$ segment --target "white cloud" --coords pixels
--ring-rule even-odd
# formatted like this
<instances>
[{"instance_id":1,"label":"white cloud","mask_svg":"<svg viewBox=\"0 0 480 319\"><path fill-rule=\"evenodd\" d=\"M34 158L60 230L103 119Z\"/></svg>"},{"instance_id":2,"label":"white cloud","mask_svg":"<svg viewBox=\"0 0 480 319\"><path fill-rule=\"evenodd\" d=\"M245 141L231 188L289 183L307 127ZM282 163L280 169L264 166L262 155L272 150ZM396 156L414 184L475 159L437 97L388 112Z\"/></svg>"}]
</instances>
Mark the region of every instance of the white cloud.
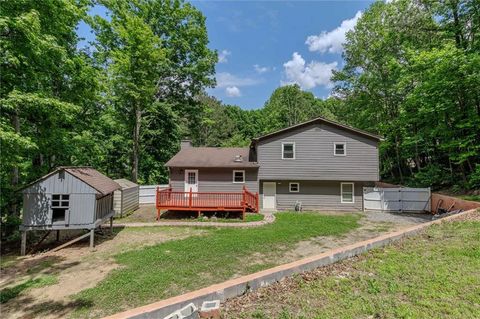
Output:
<instances>
[{"instance_id":1,"label":"white cloud","mask_svg":"<svg viewBox=\"0 0 480 319\"><path fill-rule=\"evenodd\" d=\"M332 71L336 69L338 64L337 62L327 63L312 61L308 65L299 53L295 52L292 57L292 59L283 65L286 79L282 84L291 84L295 83L304 89L310 89L319 86L324 86L330 88L333 86L331 81Z\"/></svg>"},{"instance_id":2,"label":"white cloud","mask_svg":"<svg viewBox=\"0 0 480 319\"><path fill-rule=\"evenodd\" d=\"M343 49L343 44L346 38L346 33L354 28L356 24L358 19L362 16L362 12L359 10L353 18L342 21L341 25L335 29L329 32L323 31L318 35L313 35L308 37L305 43L309 46L309 51L317 51L321 53L329 52L330 53L341 53Z\"/></svg>"},{"instance_id":3,"label":"white cloud","mask_svg":"<svg viewBox=\"0 0 480 319\"><path fill-rule=\"evenodd\" d=\"M256 64L253 66L255 71L259 74L262 74L267 72L271 70L270 69L269 67L263 67L257 64Z\"/></svg>"},{"instance_id":4,"label":"white cloud","mask_svg":"<svg viewBox=\"0 0 480 319\"><path fill-rule=\"evenodd\" d=\"M218 63L227 63L228 61L228 56L232 55L231 54L231 52L225 49L218 54Z\"/></svg>"},{"instance_id":5,"label":"white cloud","mask_svg":"<svg viewBox=\"0 0 480 319\"><path fill-rule=\"evenodd\" d=\"M235 86L230 86L232 87L226 87L225 92L228 97L239 97L241 96L241 92L239 88Z\"/></svg>"},{"instance_id":6,"label":"white cloud","mask_svg":"<svg viewBox=\"0 0 480 319\"><path fill-rule=\"evenodd\" d=\"M261 80L259 79L250 78L246 77L245 78L239 77L227 72L219 72L216 76L217 88L235 87L250 86L255 85L261 82Z\"/></svg>"}]
</instances>

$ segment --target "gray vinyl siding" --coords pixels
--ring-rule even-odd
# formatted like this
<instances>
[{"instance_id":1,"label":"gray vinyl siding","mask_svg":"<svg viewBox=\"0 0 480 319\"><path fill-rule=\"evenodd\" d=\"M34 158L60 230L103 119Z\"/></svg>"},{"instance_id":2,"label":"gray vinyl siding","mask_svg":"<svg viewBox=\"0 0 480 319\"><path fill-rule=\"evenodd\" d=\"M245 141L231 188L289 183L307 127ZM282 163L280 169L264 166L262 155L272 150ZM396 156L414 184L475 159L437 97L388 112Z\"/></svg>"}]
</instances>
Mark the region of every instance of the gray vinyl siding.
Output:
<instances>
[{"instance_id":1,"label":"gray vinyl siding","mask_svg":"<svg viewBox=\"0 0 480 319\"><path fill-rule=\"evenodd\" d=\"M286 180L291 179L302 180L379 181L378 143L366 137L326 124L313 124L308 126L260 141L257 148L257 158L260 165L259 172L259 180ZM295 142L295 159L282 159L282 142ZM334 142L346 143L346 156L334 156Z\"/></svg>"},{"instance_id":2,"label":"gray vinyl siding","mask_svg":"<svg viewBox=\"0 0 480 319\"><path fill-rule=\"evenodd\" d=\"M134 187L126 188L114 192L114 208L116 216L120 216L135 210L139 208L139 186Z\"/></svg>"},{"instance_id":3,"label":"gray vinyl siding","mask_svg":"<svg viewBox=\"0 0 480 319\"><path fill-rule=\"evenodd\" d=\"M371 183L359 181L344 181L354 183L354 203L341 203L341 181L301 181L297 180L285 181L280 181L276 180L276 210L293 210L297 201L301 202L304 210L360 211L363 207L363 186L371 186ZM300 185L300 191L297 193L289 193L289 182L298 182ZM263 189L263 180L260 184L260 207L262 207Z\"/></svg>"},{"instance_id":4,"label":"gray vinyl siding","mask_svg":"<svg viewBox=\"0 0 480 319\"><path fill-rule=\"evenodd\" d=\"M242 170L244 169L220 168L187 168L183 169L177 168L170 168L170 185L174 191L184 191L184 179L185 169L198 170L198 192L240 192L245 185L249 191L254 193L258 192L258 183L257 179L258 175L258 169L245 169L245 183L233 183L233 170Z\"/></svg>"}]
</instances>

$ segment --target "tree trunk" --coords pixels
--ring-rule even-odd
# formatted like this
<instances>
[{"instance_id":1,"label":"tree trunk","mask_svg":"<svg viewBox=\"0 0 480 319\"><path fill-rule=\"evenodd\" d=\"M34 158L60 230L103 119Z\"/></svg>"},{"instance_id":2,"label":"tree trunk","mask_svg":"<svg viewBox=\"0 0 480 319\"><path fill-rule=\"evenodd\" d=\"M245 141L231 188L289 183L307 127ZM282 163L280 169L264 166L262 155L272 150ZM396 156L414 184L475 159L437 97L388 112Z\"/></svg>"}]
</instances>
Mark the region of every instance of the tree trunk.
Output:
<instances>
[{"instance_id":1,"label":"tree trunk","mask_svg":"<svg viewBox=\"0 0 480 319\"><path fill-rule=\"evenodd\" d=\"M133 133L133 143L132 166L132 181L136 183L138 180L138 173L139 159L140 137L141 115L142 117L141 110L137 107L135 110L135 121Z\"/></svg>"},{"instance_id":2,"label":"tree trunk","mask_svg":"<svg viewBox=\"0 0 480 319\"><path fill-rule=\"evenodd\" d=\"M19 182L19 171L18 166L14 166L12 169L11 174L11 180L12 188L15 192ZM15 133L20 134L20 122L19 118L18 113L16 110L12 117L12 125L15 131ZM15 195L13 199L11 202L10 208L11 212L14 216L18 216L19 212L17 208L17 203L15 199Z\"/></svg>"},{"instance_id":3,"label":"tree trunk","mask_svg":"<svg viewBox=\"0 0 480 319\"><path fill-rule=\"evenodd\" d=\"M395 147L397 163L399 175L401 184L405 183L404 182L401 159L399 149L399 143L397 135L395 138L396 144L395 142Z\"/></svg>"}]
</instances>

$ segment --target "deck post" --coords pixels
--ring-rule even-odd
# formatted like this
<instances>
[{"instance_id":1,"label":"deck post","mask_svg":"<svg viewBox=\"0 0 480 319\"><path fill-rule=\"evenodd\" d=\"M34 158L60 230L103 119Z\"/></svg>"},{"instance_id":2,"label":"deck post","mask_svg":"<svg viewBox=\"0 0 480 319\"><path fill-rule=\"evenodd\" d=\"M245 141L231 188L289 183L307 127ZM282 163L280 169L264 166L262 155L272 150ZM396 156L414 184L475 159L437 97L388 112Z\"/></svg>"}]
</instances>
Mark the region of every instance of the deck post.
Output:
<instances>
[{"instance_id":1,"label":"deck post","mask_svg":"<svg viewBox=\"0 0 480 319\"><path fill-rule=\"evenodd\" d=\"M94 248L94 233L95 229L94 228L90 230L90 249L93 250Z\"/></svg>"},{"instance_id":2,"label":"deck post","mask_svg":"<svg viewBox=\"0 0 480 319\"><path fill-rule=\"evenodd\" d=\"M110 234L113 234L113 217L114 216L110 217Z\"/></svg>"},{"instance_id":3,"label":"deck post","mask_svg":"<svg viewBox=\"0 0 480 319\"><path fill-rule=\"evenodd\" d=\"M157 215L156 220L158 221L160 218L160 208L157 208Z\"/></svg>"},{"instance_id":4,"label":"deck post","mask_svg":"<svg viewBox=\"0 0 480 319\"><path fill-rule=\"evenodd\" d=\"M60 241L60 230L57 230L56 233L56 240L57 242Z\"/></svg>"},{"instance_id":5,"label":"deck post","mask_svg":"<svg viewBox=\"0 0 480 319\"><path fill-rule=\"evenodd\" d=\"M247 187L243 186L242 193L242 220L245 220L246 202L246 188Z\"/></svg>"},{"instance_id":6,"label":"deck post","mask_svg":"<svg viewBox=\"0 0 480 319\"><path fill-rule=\"evenodd\" d=\"M189 197L189 208L192 208L192 189L190 186Z\"/></svg>"},{"instance_id":7,"label":"deck post","mask_svg":"<svg viewBox=\"0 0 480 319\"><path fill-rule=\"evenodd\" d=\"M23 256L25 256L26 252L26 246L27 236L27 232L26 230L22 230L21 233L21 251L20 255Z\"/></svg>"}]
</instances>

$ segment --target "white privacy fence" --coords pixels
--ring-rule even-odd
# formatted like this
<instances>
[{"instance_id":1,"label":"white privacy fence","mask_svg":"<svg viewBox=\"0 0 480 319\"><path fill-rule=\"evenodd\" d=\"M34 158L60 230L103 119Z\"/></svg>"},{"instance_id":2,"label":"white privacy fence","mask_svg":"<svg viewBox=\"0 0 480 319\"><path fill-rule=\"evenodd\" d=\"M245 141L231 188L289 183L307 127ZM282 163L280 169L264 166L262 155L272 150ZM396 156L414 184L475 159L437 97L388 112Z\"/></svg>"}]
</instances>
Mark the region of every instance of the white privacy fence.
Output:
<instances>
[{"instance_id":1,"label":"white privacy fence","mask_svg":"<svg viewBox=\"0 0 480 319\"><path fill-rule=\"evenodd\" d=\"M414 212L431 211L431 193L430 188L412 188L404 187L390 188L368 187L363 187L363 201L364 210L377 211L404 212Z\"/></svg>"},{"instance_id":2,"label":"white privacy fence","mask_svg":"<svg viewBox=\"0 0 480 319\"><path fill-rule=\"evenodd\" d=\"M160 185L143 185L139 187L139 204L155 204L156 195L156 191L157 187L163 188L167 188L170 186L167 184L164 184Z\"/></svg>"}]
</instances>

